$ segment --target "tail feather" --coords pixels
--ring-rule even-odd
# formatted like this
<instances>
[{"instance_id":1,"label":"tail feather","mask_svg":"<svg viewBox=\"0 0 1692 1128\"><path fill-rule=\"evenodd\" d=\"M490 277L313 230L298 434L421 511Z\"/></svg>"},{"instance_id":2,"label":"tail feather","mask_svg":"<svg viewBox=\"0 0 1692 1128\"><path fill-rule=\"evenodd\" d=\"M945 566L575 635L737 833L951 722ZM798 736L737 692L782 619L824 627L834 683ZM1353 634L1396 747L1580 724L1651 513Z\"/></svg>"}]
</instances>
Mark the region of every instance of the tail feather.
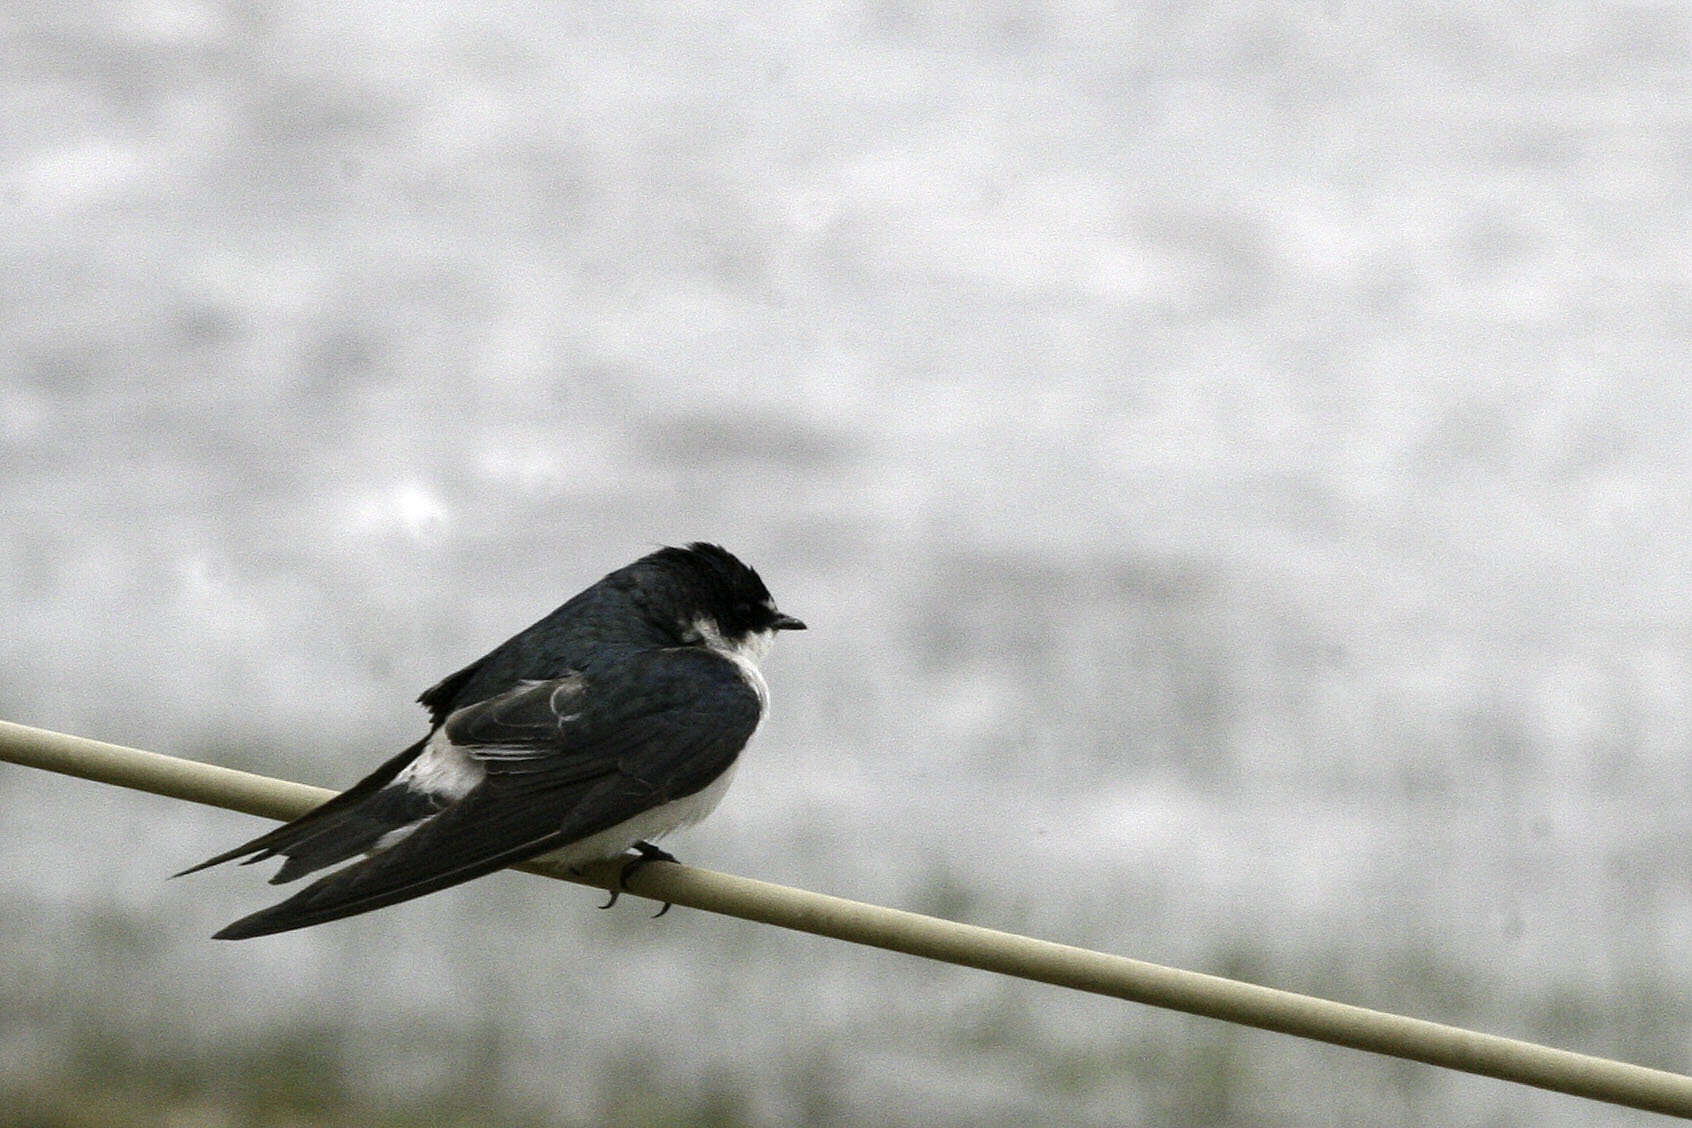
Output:
<instances>
[{"instance_id":1,"label":"tail feather","mask_svg":"<svg viewBox=\"0 0 1692 1128\"><path fill-rule=\"evenodd\" d=\"M569 812L585 803L592 810L596 791L614 792L623 785L623 777L614 774L608 779L577 782L533 793L532 782L523 778L514 786L529 793L529 804L512 803L510 777L494 778L390 846L316 880L286 900L237 921L216 934L217 939L243 939L320 924L422 896L520 862L606 828L604 821L572 821Z\"/></svg>"},{"instance_id":2,"label":"tail feather","mask_svg":"<svg viewBox=\"0 0 1692 1128\"><path fill-rule=\"evenodd\" d=\"M548 842L558 836L553 834L540 841L527 842L500 852L479 857L453 868L422 874L413 873L405 866L386 866L388 851L323 877L287 899L234 922L213 935L214 939L238 940L284 932L341 919L411 899L470 880L545 851Z\"/></svg>"},{"instance_id":3,"label":"tail feather","mask_svg":"<svg viewBox=\"0 0 1692 1128\"><path fill-rule=\"evenodd\" d=\"M291 880L311 871L365 851L397 823L380 821L382 816L400 812L398 805L383 803L367 814L365 801L373 799L424 748L426 737L390 759L364 780L298 818L227 851L176 873L180 877L240 858L245 866L281 854L288 858L272 882ZM403 820L409 822L434 811L430 810Z\"/></svg>"},{"instance_id":4,"label":"tail feather","mask_svg":"<svg viewBox=\"0 0 1692 1128\"><path fill-rule=\"evenodd\" d=\"M271 884L281 884L370 850L387 834L438 813L445 806L445 801L427 792L416 791L403 785L389 785L362 803L336 813L299 839L276 851L287 855L281 867L269 880Z\"/></svg>"}]
</instances>

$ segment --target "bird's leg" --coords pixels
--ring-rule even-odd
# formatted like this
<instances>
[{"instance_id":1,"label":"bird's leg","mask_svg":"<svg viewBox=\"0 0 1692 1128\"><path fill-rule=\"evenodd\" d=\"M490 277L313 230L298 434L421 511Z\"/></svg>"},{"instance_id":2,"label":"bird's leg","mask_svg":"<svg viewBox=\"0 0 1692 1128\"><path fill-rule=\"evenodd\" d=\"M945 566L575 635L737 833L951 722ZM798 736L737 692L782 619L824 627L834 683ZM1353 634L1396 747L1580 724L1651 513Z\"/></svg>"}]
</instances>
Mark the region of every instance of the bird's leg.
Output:
<instances>
[{"instance_id":1,"label":"bird's leg","mask_svg":"<svg viewBox=\"0 0 1692 1128\"><path fill-rule=\"evenodd\" d=\"M654 861L678 862L678 860L673 854L647 841L638 841L631 848L640 856L629 861L623 869L621 878L625 879L648 863Z\"/></svg>"},{"instance_id":2,"label":"bird's leg","mask_svg":"<svg viewBox=\"0 0 1692 1128\"><path fill-rule=\"evenodd\" d=\"M621 890L627 888L627 881L637 871L652 861L678 862L675 856L649 842L640 841L633 844L632 849L639 855L625 862L619 873L619 889L611 890L608 901L599 908L608 909L616 903L620 895ZM671 902L665 902L662 908L654 915L654 919L663 915L671 908Z\"/></svg>"}]
</instances>

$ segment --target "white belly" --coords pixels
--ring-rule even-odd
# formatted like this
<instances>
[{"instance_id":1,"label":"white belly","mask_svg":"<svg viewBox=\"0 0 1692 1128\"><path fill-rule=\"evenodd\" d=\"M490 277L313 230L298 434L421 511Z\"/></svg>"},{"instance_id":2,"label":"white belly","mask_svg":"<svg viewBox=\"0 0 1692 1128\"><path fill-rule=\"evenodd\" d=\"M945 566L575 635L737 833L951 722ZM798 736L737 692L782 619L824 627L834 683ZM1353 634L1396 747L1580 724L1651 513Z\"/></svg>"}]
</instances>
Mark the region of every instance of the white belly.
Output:
<instances>
[{"instance_id":1,"label":"white belly","mask_svg":"<svg viewBox=\"0 0 1692 1128\"><path fill-rule=\"evenodd\" d=\"M643 812L617 825L544 855L543 859L569 866L618 857L639 841L653 841L670 832L693 825L711 813L721 802L738 765L738 760L700 791Z\"/></svg>"}]
</instances>

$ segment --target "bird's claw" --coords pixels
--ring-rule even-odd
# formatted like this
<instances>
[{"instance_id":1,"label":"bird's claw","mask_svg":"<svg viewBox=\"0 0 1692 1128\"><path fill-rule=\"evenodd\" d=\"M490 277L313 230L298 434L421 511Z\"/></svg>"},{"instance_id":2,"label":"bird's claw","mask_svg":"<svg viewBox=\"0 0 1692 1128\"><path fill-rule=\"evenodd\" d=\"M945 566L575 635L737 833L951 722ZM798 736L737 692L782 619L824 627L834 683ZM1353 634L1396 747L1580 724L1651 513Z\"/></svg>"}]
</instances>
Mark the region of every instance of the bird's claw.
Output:
<instances>
[{"instance_id":1,"label":"bird's claw","mask_svg":"<svg viewBox=\"0 0 1692 1128\"><path fill-rule=\"evenodd\" d=\"M598 908L603 909L610 909L619 899L621 891L627 888L627 881L636 872L652 861L677 862L675 856L649 842L641 841L634 844L632 848L638 856L625 862L619 873L618 888L611 890L608 900ZM663 916L673 906L667 900L658 912L654 914L653 919Z\"/></svg>"}]
</instances>

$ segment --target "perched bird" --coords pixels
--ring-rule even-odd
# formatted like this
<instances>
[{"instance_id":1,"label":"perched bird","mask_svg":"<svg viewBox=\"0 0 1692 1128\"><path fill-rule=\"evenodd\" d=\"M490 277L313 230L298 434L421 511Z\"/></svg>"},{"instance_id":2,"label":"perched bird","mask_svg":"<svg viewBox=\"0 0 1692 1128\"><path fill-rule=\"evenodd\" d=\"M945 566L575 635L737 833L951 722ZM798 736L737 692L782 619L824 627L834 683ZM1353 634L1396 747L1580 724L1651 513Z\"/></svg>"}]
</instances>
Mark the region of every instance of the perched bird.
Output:
<instances>
[{"instance_id":1,"label":"perched bird","mask_svg":"<svg viewBox=\"0 0 1692 1128\"><path fill-rule=\"evenodd\" d=\"M699 820L716 807L767 706L767 687L757 665L778 631L804 629L804 623L779 611L757 573L718 545L697 543L662 549L608 575L496 649L428 689L418 699L431 712L431 731L350 789L282 827L188 869L183 874L242 857L247 864L280 855L285 859L271 883L286 882L361 854L368 856L311 884L290 898L223 928L215 938L242 939L310 926L408 900L544 854L571 866L639 851L622 873L653 859L674 860L650 840Z\"/></svg>"}]
</instances>

